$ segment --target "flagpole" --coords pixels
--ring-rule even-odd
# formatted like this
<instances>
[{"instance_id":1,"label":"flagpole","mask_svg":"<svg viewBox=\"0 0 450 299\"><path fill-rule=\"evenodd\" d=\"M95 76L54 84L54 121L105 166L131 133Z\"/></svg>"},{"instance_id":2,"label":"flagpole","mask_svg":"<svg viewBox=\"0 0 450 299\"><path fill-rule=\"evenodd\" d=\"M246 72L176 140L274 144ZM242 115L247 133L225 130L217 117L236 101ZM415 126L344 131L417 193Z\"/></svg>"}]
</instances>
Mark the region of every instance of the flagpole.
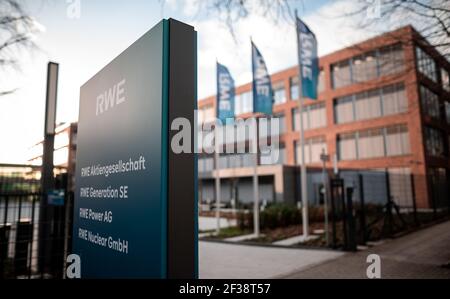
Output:
<instances>
[{"instance_id":1,"label":"flagpole","mask_svg":"<svg viewBox=\"0 0 450 299\"><path fill-rule=\"evenodd\" d=\"M299 94L298 105L300 121L300 133L301 155L301 188L302 210L302 220L303 236L306 240L309 234L309 228L308 207L307 178L307 174L305 162L305 146L304 137L303 116L302 83L301 76L302 72L301 65L301 54L300 56L301 48L300 41L298 31L296 30L297 41L298 51L298 64L299 68L298 81ZM296 18L298 18L297 11L296 9L295 14Z\"/></svg>"},{"instance_id":2,"label":"flagpole","mask_svg":"<svg viewBox=\"0 0 450 299\"><path fill-rule=\"evenodd\" d=\"M216 218L216 234L218 235L220 232L220 206L221 202L220 181L220 175L219 171L220 171L219 159L220 155L219 150L219 133L218 129L219 125L219 90L217 87L216 105L216 124L214 128L215 138L215 151L214 155L215 161L215 167L216 171L215 176L215 184L216 206L216 212L215 210ZM216 69L218 64L216 59ZM217 86L219 81L217 77Z\"/></svg>"},{"instance_id":3,"label":"flagpole","mask_svg":"<svg viewBox=\"0 0 450 299\"><path fill-rule=\"evenodd\" d=\"M257 172L258 162L258 121L256 115L253 124L254 126L252 147L254 152L254 156L253 163L254 161L253 174L253 183L254 205L253 209L254 215L253 214L254 229L254 235L257 239L260 234L259 211L259 181ZM251 42L252 68L252 75L254 76L254 71L253 73L254 65L254 61L253 44L251 36L250 38ZM252 86L253 84L253 105L255 101L255 97L254 82L255 78L253 77Z\"/></svg>"}]
</instances>

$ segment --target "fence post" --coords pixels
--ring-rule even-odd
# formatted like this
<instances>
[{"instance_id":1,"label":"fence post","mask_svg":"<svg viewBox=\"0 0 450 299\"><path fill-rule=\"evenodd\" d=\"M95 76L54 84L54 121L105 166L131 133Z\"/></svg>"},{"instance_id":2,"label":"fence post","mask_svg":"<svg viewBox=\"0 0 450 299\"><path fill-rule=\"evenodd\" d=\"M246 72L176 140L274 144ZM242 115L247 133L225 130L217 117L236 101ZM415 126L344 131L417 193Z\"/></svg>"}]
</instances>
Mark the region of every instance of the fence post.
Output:
<instances>
[{"instance_id":1,"label":"fence post","mask_svg":"<svg viewBox=\"0 0 450 299\"><path fill-rule=\"evenodd\" d=\"M330 186L331 186L330 190L331 198L330 196L331 202L331 210L332 230L332 248L336 248L337 246L336 224L336 210L335 206L336 188L334 183L334 179L330 178Z\"/></svg>"},{"instance_id":2,"label":"fence post","mask_svg":"<svg viewBox=\"0 0 450 299\"><path fill-rule=\"evenodd\" d=\"M385 176L386 183L387 199L386 210L387 208L387 216L389 220L389 236L390 238L393 234L393 225L392 206L392 202L390 186L390 180L389 169L386 169Z\"/></svg>"},{"instance_id":3,"label":"fence post","mask_svg":"<svg viewBox=\"0 0 450 299\"><path fill-rule=\"evenodd\" d=\"M416 198L415 187L414 174L411 173L410 176L411 186L413 205L413 214L414 222L416 227L419 226L419 223L417 215L417 207Z\"/></svg>"},{"instance_id":4,"label":"fence post","mask_svg":"<svg viewBox=\"0 0 450 299\"><path fill-rule=\"evenodd\" d=\"M347 203L347 212L345 216L343 217L348 217L348 222L347 220L348 226L348 244L347 249L350 251L356 251L357 249L356 238L356 234L355 221L353 213L353 187L349 187L346 189Z\"/></svg>"},{"instance_id":5,"label":"fence post","mask_svg":"<svg viewBox=\"0 0 450 299\"><path fill-rule=\"evenodd\" d=\"M361 205L360 210L360 223L362 238L362 245L365 245L367 241L366 222L365 206L364 189L363 175L359 174L358 176L359 180L359 185L360 205Z\"/></svg>"}]
</instances>

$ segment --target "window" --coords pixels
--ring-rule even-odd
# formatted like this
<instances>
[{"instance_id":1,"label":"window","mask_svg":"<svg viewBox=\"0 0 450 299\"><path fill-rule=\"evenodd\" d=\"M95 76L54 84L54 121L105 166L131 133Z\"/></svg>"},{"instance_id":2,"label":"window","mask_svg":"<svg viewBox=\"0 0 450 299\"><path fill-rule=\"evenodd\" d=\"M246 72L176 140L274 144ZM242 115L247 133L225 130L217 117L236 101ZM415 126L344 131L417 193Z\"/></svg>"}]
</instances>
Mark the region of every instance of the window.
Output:
<instances>
[{"instance_id":1,"label":"window","mask_svg":"<svg viewBox=\"0 0 450 299\"><path fill-rule=\"evenodd\" d=\"M441 69L441 79L442 87L445 91L450 92L450 76L448 71L442 68Z\"/></svg>"},{"instance_id":2,"label":"window","mask_svg":"<svg viewBox=\"0 0 450 299\"><path fill-rule=\"evenodd\" d=\"M327 148L325 139L326 138L322 137L311 138L311 147L310 145L311 153L311 159L310 159L312 163L321 162L320 156L321 156L323 150L325 150L325 154L327 152Z\"/></svg>"},{"instance_id":3,"label":"window","mask_svg":"<svg viewBox=\"0 0 450 299\"><path fill-rule=\"evenodd\" d=\"M429 55L419 47L416 47L416 57L417 61L418 69L422 74L426 76L430 79L435 82L437 82L436 66L435 62L431 57L430 55Z\"/></svg>"},{"instance_id":4,"label":"window","mask_svg":"<svg viewBox=\"0 0 450 299\"><path fill-rule=\"evenodd\" d=\"M390 156L405 155L411 152L409 140L409 133L406 125L398 125L389 127L373 129L356 132L342 134L338 135L337 143L338 147L339 159L344 160L363 159Z\"/></svg>"},{"instance_id":5,"label":"window","mask_svg":"<svg viewBox=\"0 0 450 299\"><path fill-rule=\"evenodd\" d=\"M210 106L205 107L201 108L198 111L198 123L201 124L211 121L212 121L215 119L215 115L216 113L214 107Z\"/></svg>"},{"instance_id":6,"label":"window","mask_svg":"<svg viewBox=\"0 0 450 299\"><path fill-rule=\"evenodd\" d=\"M278 118L279 122L279 133L282 134L286 132L286 127L285 123L286 119L284 114L278 114L273 117Z\"/></svg>"},{"instance_id":7,"label":"window","mask_svg":"<svg viewBox=\"0 0 450 299\"><path fill-rule=\"evenodd\" d=\"M339 98L335 100L334 110L335 114L335 120L337 124L345 123L350 122L354 120L353 101L353 96L344 96L346 97Z\"/></svg>"},{"instance_id":8,"label":"window","mask_svg":"<svg viewBox=\"0 0 450 299\"><path fill-rule=\"evenodd\" d=\"M430 90L424 86L420 86L420 94L422 106L422 108L424 115L432 117L438 119L440 118L439 101L438 96Z\"/></svg>"},{"instance_id":9,"label":"window","mask_svg":"<svg viewBox=\"0 0 450 299\"><path fill-rule=\"evenodd\" d=\"M407 111L408 105L408 101L407 101L405 89L403 84L395 84L397 85L392 85L382 88L382 99L383 115L389 115L401 113Z\"/></svg>"},{"instance_id":10,"label":"window","mask_svg":"<svg viewBox=\"0 0 450 299\"><path fill-rule=\"evenodd\" d=\"M198 161L198 171L201 172L208 172L213 171L214 167L214 159L211 157L207 157L203 158L199 158Z\"/></svg>"},{"instance_id":11,"label":"window","mask_svg":"<svg viewBox=\"0 0 450 299\"><path fill-rule=\"evenodd\" d=\"M324 91L325 89L325 74L324 70L320 70L318 80L318 93L320 93Z\"/></svg>"},{"instance_id":12,"label":"window","mask_svg":"<svg viewBox=\"0 0 450 299\"><path fill-rule=\"evenodd\" d=\"M450 102L446 101L445 103L445 107L446 119L447 123L450 124Z\"/></svg>"},{"instance_id":13,"label":"window","mask_svg":"<svg viewBox=\"0 0 450 299\"><path fill-rule=\"evenodd\" d=\"M278 104L285 103L286 101L286 95L284 86L284 82L279 82L274 84L274 104Z\"/></svg>"},{"instance_id":14,"label":"window","mask_svg":"<svg viewBox=\"0 0 450 299\"><path fill-rule=\"evenodd\" d=\"M253 98L252 93L253 92L249 91L243 93L236 96L235 101L235 115L251 112L253 111Z\"/></svg>"},{"instance_id":15,"label":"window","mask_svg":"<svg viewBox=\"0 0 450 299\"><path fill-rule=\"evenodd\" d=\"M333 88L338 88L346 86L351 84L352 80L351 79L351 72L350 67L349 60L346 60L332 65L331 67L332 79Z\"/></svg>"},{"instance_id":16,"label":"window","mask_svg":"<svg viewBox=\"0 0 450 299\"><path fill-rule=\"evenodd\" d=\"M319 103L310 105L303 107L303 124L304 130L313 129L327 126L326 125L326 112L325 103ZM298 108L293 110L293 127L294 131L300 131L300 120L299 115Z\"/></svg>"},{"instance_id":17,"label":"window","mask_svg":"<svg viewBox=\"0 0 450 299\"><path fill-rule=\"evenodd\" d=\"M338 135L338 150L339 160L350 160L357 159L357 150L356 137L356 133L344 133L346 134L342 134Z\"/></svg>"},{"instance_id":18,"label":"window","mask_svg":"<svg viewBox=\"0 0 450 299\"><path fill-rule=\"evenodd\" d=\"M290 96L291 100L296 100L299 98L299 94L298 77L292 77L290 80Z\"/></svg>"},{"instance_id":19,"label":"window","mask_svg":"<svg viewBox=\"0 0 450 299\"><path fill-rule=\"evenodd\" d=\"M318 103L311 105L307 106L309 114L309 129L319 128L321 127L325 127L327 122L326 121L326 112L325 103Z\"/></svg>"},{"instance_id":20,"label":"window","mask_svg":"<svg viewBox=\"0 0 450 299\"><path fill-rule=\"evenodd\" d=\"M259 137L262 138L262 137L277 136L284 133L285 131L285 116L282 114L277 114L272 118L267 120L265 123L259 122L258 131L259 129ZM276 130L276 126L272 124L276 123L274 122L278 122L278 130Z\"/></svg>"},{"instance_id":21,"label":"window","mask_svg":"<svg viewBox=\"0 0 450 299\"><path fill-rule=\"evenodd\" d=\"M394 45L382 48L379 50L378 65L379 71L379 75L382 76L394 74L400 72L404 70L404 54L401 43Z\"/></svg>"},{"instance_id":22,"label":"window","mask_svg":"<svg viewBox=\"0 0 450 299\"><path fill-rule=\"evenodd\" d=\"M379 157L384 157L384 138L382 129L370 129L372 130L363 131L359 132L358 141L358 157L359 159Z\"/></svg>"},{"instance_id":23,"label":"window","mask_svg":"<svg viewBox=\"0 0 450 299\"><path fill-rule=\"evenodd\" d=\"M352 60L352 82L364 82L373 79L377 77L377 65L376 56L375 52L369 52L369 53L359 56L354 57Z\"/></svg>"},{"instance_id":24,"label":"window","mask_svg":"<svg viewBox=\"0 0 450 299\"><path fill-rule=\"evenodd\" d=\"M279 144L279 147L274 146L273 148L269 146L267 150L262 150L260 157L260 161L262 165L279 164L284 164L285 162L285 148L284 144Z\"/></svg>"},{"instance_id":25,"label":"window","mask_svg":"<svg viewBox=\"0 0 450 299\"><path fill-rule=\"evenodd\" d=\"M382 76L395 74L404 70L404 53L401 44L395 44L356 56L350 59L344 60L331 66L332 88L339 88L355 83L364 82Z\"/></svg>"},{"instance_id":26,"label":"window","mask_svg":"<svg viewBox=\"0 0 450 299\"><path fill-rule=\"evenodd\" d=\"M407 111L407 107L408 105L405 90L403 84L397 84L384 87L380 89L376 89L363 92L353 95L346 96L336 99L334 105L335 122L338 124L367 119L390 115L400 113Z\"/></svg>"},{"instance_id":27,"label":"window","mask_svg":"<svg viewBox=\"0 0 450 299\"><path fill-rule=\"evenodd\" d=\"M309 139L305 139L305 164L316 163L321 161L320 158L323 148L327 153L327 148L325 139L322 135L318 137L316 137ZM295 155L296 164L301 165L301 144L299 140L294 143L296 148Z\"/></svg>"},{"instance_id":28,"label":"window","mask_svg":"<svg viewBox=\"0 0 450 299\"><path fill-rule=\"evenodd\" d=\"M408 129L406 125L402 125L398 126L394 126L386 128L386 156L396 156L401 155L410 154L411 150L410 149L409 134Z\"/></svg>"},{"instance_id":29,"label":"window","mask_svg":"<svg viewBox=\"0 0 450 299\"><path fill-rule=\"evenodd\" d=\"M356 120L361 120L373 118L381 116L381 107L379 89L373 90L366 92L356 94L355 99L355 114Z\"/></svg>"},{"instance_id":30,"label":"window","mask_svg":"<svg viewBox=\"0 0 450 299\"><path fill-rule=\"evenodd\" d=\"M444 140L443 135L439 130L429 127L425 127L425 142L426 146L427 154L431 156L444 156Z\"/></svg>"}]
</instances>

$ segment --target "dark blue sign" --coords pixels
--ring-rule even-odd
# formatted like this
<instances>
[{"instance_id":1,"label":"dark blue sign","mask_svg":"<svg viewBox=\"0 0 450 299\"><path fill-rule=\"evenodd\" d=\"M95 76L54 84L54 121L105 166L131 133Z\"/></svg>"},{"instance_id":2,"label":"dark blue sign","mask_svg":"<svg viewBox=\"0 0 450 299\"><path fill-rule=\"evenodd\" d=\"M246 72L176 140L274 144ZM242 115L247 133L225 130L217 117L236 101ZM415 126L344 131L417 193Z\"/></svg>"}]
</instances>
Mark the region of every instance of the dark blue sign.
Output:
<instances>
[{"instance_id":1,"label":"dark blue sign","mask_svg":"<svg viewBox=\"0 0 450 299\"><path fill-rule=\"evenodd\" d=\"M262 113L266 115L272 115L273 97L273 91L270 76L267 69L266 64L261 54L257 48L252 41L252 66L253 80L252 84L253 88L253 112L258 113Z\"/></svg>"},{"instance_id":2,"label":"dark blue sign","mask_svg":"<svg viewBox=\"0 0 450 299\"><path fill-rule=\"evenodd\" d=\"M217 62L217 118L221 120L225 124L227 119L234 118L235 92L234 81L228 69L223 65Z\"/></svg>"},{"instance_id":3,"label":"dark blue sign","mask_svg":"<svg viewBox=\"0 0 450 299\"><path fill-rule=\"evenodd\" d=\"M309 29L307 25L297 18L296 24L298 41L298 50L300 74L300 78L302 90L301 91L301 95L310 99L317 99L317 90L319 70L317 50L317 43L316 38L313 32Z\"/></svg>"},{"instance_id":4,"label":"dark blue sign","mask_svg":"<svg viewBox=\"0 0 450 299\"><path fill-rule=\"evenodd\" d=\"M164 20L144 35L81 87L77 151L76 184L74 212L73 253L81 256L81 278L164 278L167 274L167 198L168 80L169 30L168 21Z\"/></svg>"},{"instance_id":5,"label":"dark blue sign","mask_svg":"<svg viewBox=\"0 0 450 299\"><path fill-rule=\"evenodd\" d=\"M49 190L47 196L47 200L49 205L58 206L64 206L65 196L65 190L63 189L58 189L54 190Z\"/></svg>"}]
</instances>

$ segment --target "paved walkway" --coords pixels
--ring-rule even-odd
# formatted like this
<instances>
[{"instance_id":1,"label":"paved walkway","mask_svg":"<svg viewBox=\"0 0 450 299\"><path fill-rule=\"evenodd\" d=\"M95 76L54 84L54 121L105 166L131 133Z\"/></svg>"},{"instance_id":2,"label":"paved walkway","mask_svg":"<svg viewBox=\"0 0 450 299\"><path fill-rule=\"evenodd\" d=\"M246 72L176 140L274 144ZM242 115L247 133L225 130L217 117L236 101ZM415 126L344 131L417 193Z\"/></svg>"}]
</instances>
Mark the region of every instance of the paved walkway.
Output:
<instances>
[{"instance_id":1,"label":"paved walkway","mask_svg":"<svg viewBox=\"0 0 450 299\"><path fill-rule=\"evenodd\" d=\"M322 263L299 271L295 271L288 275L282 276L285 278L366 278L366 269L368 265L365 258L372 253L380 255L381 259L381 278L450 278L450 268L441 266L450 263L450 221L448 221L397 239L389 240L381 245L362 251L355 253L349 253L339 258Z\"/></svg>"},{"instance_id":2,"label":"paved walkway","mask_svg":"<svg viewBox=\"0 0 450 299\"><path fill-rule=\"evenodd\" d=\"M200 241L199 244L199 256L200 278L205 279L218 279L222 278L235 279L255 279L272 278L282 276L322 262L342 256L344 253L327 250L299 249L242 245Z\"/></svg>"}]
</instances>

